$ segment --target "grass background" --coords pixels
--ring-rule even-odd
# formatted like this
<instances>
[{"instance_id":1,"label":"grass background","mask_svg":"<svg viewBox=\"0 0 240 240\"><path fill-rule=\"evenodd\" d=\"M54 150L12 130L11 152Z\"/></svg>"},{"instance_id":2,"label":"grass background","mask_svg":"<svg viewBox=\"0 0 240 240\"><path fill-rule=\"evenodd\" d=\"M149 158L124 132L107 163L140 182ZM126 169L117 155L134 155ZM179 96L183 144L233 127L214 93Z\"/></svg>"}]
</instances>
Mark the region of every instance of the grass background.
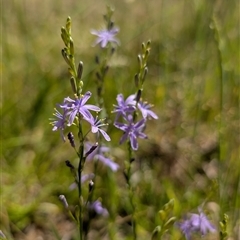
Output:
<instances>
[{"instance_id":1,"label":"grass background","mask_svg":"<svg viewBox=\"0 0 240 240\"><path fill-rule=\"evenodd\" d=\"M1 216L0 228L9 239L75 239L76 234L75 227L68 219L58 199L58 194L65 194L72 205L76 204L77 193L68 189L73 180L63 161L69 159L77 164L74 153L68 145L61 142L59 134L51 131L49 121L56 103L61 102L63 98L71 94L67 67L61 56L63 45L60 35L61 26L65 25L67 15L72 17L72 33L75 44L76 60L84 63L83 77L85 90L95 91L94 85L95 55L100 53L100 49L91 47L95 39L90 33L90 29L99 29L104 25L102 16L106 11L106 4L111 4L115 9L114 19L121 32L117 35L122 44L117 50L106 81L105 99L110 115L117 93L122 92L126 96L134 91L134 75L137 70L137 55L140 51L142 42L152 39L151 52L148 65L149 71L143 94L144 99L155 105L154 110L159 115L159 120L150 122L146 130L150 140L141 141L133 173L133 183L136 187L136 198L139 239L149 239L153 230L160 222L158 212L169 199L175 198L174 215L180 218L186 212L195 210L205 201L209 201L207 207L216 226L225 212L229 215L229 239L239 239L239 183L240 179L239 138L239 5L239 1L161 0L90 1L32 1L28 0L18 1L2 1L1 20L1 167ZM118 140L121 134L110 126L109 133L112 138L113 158L122 168L115 175L102 166L100 170L95 195L102 198L103 205L109 209L111 217L108 221L100 218L93 224L89 239L110 239L105 233L115 236L111 239L129 239L129 227L125 220L129 206L125 184L122 174L126 145L118 146ZM171 232L164 237L167 239L183 239L178 229L174 228Z\"/></svg>"}]
</instances>

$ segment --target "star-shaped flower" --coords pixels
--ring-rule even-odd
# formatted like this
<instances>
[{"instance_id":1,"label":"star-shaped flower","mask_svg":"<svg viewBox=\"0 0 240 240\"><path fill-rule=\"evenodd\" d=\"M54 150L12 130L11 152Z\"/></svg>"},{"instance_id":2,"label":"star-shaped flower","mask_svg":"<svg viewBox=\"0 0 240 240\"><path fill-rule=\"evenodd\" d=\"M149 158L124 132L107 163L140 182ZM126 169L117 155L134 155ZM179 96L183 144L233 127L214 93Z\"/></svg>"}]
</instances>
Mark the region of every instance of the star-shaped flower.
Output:
<instances>
[{"instance_id":1,"label":"star-shaped flower","mask_svg":"<svg viewBox=\"0 0 240 240\"><path fill-rule=\"evenodd\" d=\"M55 113L52 114L57 118L50 118L50 121L53 121L49 124L53 125L53 127L52 131L55 131L60 130L61 138L62 138L64 142L65 140L65 136L64 138L63 130L65 129L66 121L66 111L62 112L64 113L62 115L55 107Z\"/></svg>"},{"instance_id":2,"label":"star-shaped flower","mask_svg":"<svg viewBox=\"0 0 240 240\"><path fill-rule=\"evenodd\" d=\"M95 35L97 36L97 40L95 41L95 45L100 44L101 47L104 48L106 47L108 43L115 43L119 45L120 44L119 40L114 36L119 32L119 29L115 27L108 30L109 29L98 30L100 31L95 30L91 30L91 34Z\"/></svg>"},{"instance_id":3,"label":"star-shaped flower","mask_svg":"<svg viewBox=\"0 0 240 240\"><path fill-rule=\"evenodd\" d=\"M146 102L139 101L137 105L139 110L141 111L143 118L146 118L144 119L149 118L158 119L158 116L151 110L149 109L153 106L152 105Z\"/></svg>"},{"instance_id":4,"label":"star-shaped flower","mask_svg":"<svg viewBox=\"0 0 240 240\"><path fill-rule=\"evenodd\" d=\"M190 214L190 217L181 222L177 224L181 230L187 240L191 240L192 239L191 237L193 233L199 233L203 236L207 234L207 232L215 232L216 230L215 226L208 220L207 216L203 213L201 209L199 209L199 214Z\"/></svg>"},{"instance_id":5,"label":"star-shaped flower","mask_svg":"<svg viewBox=\"0 0 240 240\"><path fill-rule=\"evenodd\" d=\"M88 91L85 95L80 98L74 100L69 97L68 97L64 99L64 103L61 105L59 106L67 112L67 116L69 116L68 123L69 126L73 124L74 121L77 114L81 114L81 115L85 120L90 121L93 117L89 110L96 111L94 112L99 112L101 109L95 105L87 104L86 103L91 96L91 92Z\"/></svg>"},{"instance_id":6,"label":"star-shaped flower","mask_svg":"<svg viewBox=\"0 0 240 240\"><path fill-rule=\"evenodd\" d=\"M104 146L98 146L100 147L96 147L87 157L86 160L91 161L89 160L94 160L102 162L102 163L110 168L111 168L112 171L115 172L119 169L119 165L111 160L111 159L106 156L110 149L108 147ZM91 144L87 142L85 145L85 151L88 152L92 147L92 145Z\"/></svg>"},{"instance_id":7,"label":"star-shaped flower","mask_svg":"<svg viewBox=\"0 0 240 240\"><path fill-rule=\"evenodd\" d=\"M120 116L127 117L125 116L129 113L131 113L137 108L135 107L136 103L135 96L134 94L129 96L125 101L123 95L124 94L118 94L116 99L118 104L119 105L114 105L114 110L112 112L117 114L116 117L115 121L117 121L118 120Z\"/></svg>"},{"instance_id":8,"label":"star-shaped flower","mask_svg":"<svg viewBox=\"0 0 240 240\"><path fill-rule=\"evenodd\" d=\"M126 119L129 121L126 123L117 123L113 124L118 128L125 132L124 133L120 140L120 145L128 139L130 140L130 143L133 150L137 150L138 149L138 145L137 138L147 138L147 135L143 133L143 132L145 128L145 124L146 120L144 118L141 120L135 123L132 120L132 116L130 115L128 115Z\"/></svg>"},{"instance_id":9,"label":"star-shaped flower","mask_svg":"<svg viewBox=\"0 0 240 240\"><path fill-rule=\"evenodd\" d=\"M206 235L207 232L214 232L216 230L215 228L207 218L207 216L203 213L201 209L199 209L199 214L192 214L191 219L190 217L191 224L194 230L199 231L202 235Z\"/></svg>"},{"instance_id":10,"label":"star-shaped flower","mask_svg":"<svg viewBox=\"0 0 240 240\"><path fill-rule=\"evenodd\" d=\"M100 132L102 134L106 141L110 141L111 140L108 134L102 129L99 127L103 127L107 125L105 122L104 124L102 119L92 118L91 118L89 122L91 125L91 129L92 133L98 133Z\"/></svg>"},{"instance_id":11,"label":"star-shaped flower","mask_svg":"<svg viewBox=\"0 0 240 240\"><path fill-rule=\"evenodd\" d=\"M88 205L89 210L91 210L98 214L98 215L102 215L106 217L109 215L108 210L102 206L102 203L98 200L95 201L89 204Z\"/></svg>"}]
</instances>

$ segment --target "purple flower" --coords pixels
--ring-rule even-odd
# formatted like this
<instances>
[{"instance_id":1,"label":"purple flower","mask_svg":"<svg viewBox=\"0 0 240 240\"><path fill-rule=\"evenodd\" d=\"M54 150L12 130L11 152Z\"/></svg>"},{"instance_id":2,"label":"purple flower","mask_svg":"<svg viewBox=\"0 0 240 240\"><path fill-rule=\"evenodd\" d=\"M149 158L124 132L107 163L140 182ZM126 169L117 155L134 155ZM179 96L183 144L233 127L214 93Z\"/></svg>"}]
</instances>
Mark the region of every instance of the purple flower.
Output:
<instances>
[{"instance_id":1,"label":"purple flower","mask_svg":"<svg viewBox=\"0 0 240 240\"><path fill-rule=\"evenodd\" d=\"M106 153L110 152L109 151L109 148L105 146L101 146L99 147L98 147L87 156L86 160L98 160L102 162L102 163L110 168L111 168L112 171L115 172L119 169L119 165L111 160L111 159L106 157ZM85 146L86 147L85 152L88 152L91 148L92 147L90 143L86 143Z\"/></svg>"},{"instance_id":2,"label":"purple flower","mask_svg":"<svg viewBox=\"0 0 240 240\"><path fill-rule=\"evenodd\" d=\"M191 223L191 221L187 219L186 220L182 222L177 224L179 228L180 228L182 232L185 236L186 240L191 240L191 236L193 231Z\"/></svg>"},{"instance_id":3,"label":"purple flower","mask_svg":"<svg viewBox=\"0 0 240 240\"><path fill-rule=\"evenodd\" d=\"M199 209L199 214L190 214L190 218L185 220L178 224L179 227L185 236L187 240L191 240L191 235L194 233L199 233L202 235L206 235L208 231L211 232L215 232L216 230L216 229L212 223L208 220L206 215L203 213L201 209Z\"/></svg>"},{"instance_id":4,"label":"purple flower","mask_svg":"<svg viewBox=\"0 0 240 240\"><path fill-rule=\"evenodd\" d=\"M104 48L106 47L109 42L115 43L119 45L119 40L115 38L115 36L119 31L119 29L117 28L113 28L109 30L108 29L104 29L99 31L95 30L91 30L91 34L95 35L97 36L97 40L95 41L95 45L100 44L101 47Z\"/></svg>"},{"instance_id":5,"label":"purple flower","mask_svg":"<svg viewBox=\"0 0 240 240\"><path fill-rule=\"evenodd\" d=\"M65 110L63 114L61 114L55 107L55 113L52 114L57 118L51 119L53 118L49 119L53 122L49 123L54 126L53 127L52 131L55 131L60 130L61 138L62 138L64 142L65 140L65 136L64 138L63 130L65 129L66 117L66 112Z\"/></svg>"},{"instance_id":6,"label":"purple flower","mask_svg":"<svg viewBox=\"0 0 240 240\"><path fill-rule=\"evenodd\" d=\"M89 180L91 180L96 176L92 173L88 174L86 174L81 176L81 183L83 183Z\"/></svg>"},{"instance_id":7,"label":"purple flower","mask_svg":"<svg viewBox=\"0 0 240 240\"><path fill-rule=\"evenodd\" d=\"M118 104L119 105L114 105L114 107L115 109L111 112L116 113L117 113L115 121L117 121L121 115L122 116L125 117L127 114L132 112L136 109L135 106L136 104L135 95L130 95L124 102L124 99L123 94L118 94L116 99Z\"/></svg>"},{"instance_id":8,"label":"purple flower","mask_svg":"<svg viewBox=\"0 0 240 240\"><path fill-rule=\"evenodd\" d=\"M81 182L82 184L89 180L92 180L95 176L95 174L91 173L89 174L85 174L81 176ZM75 182L73 182L69 187L70 190L73 190L77 188L77 183Z\"/></svg>"},{"instance_id":9,"label":"purple flower","mask_svg":"<svg viewBox=\"0 0 240 240\"><path fill-rule=\"evenodd\" d=\"M89 121L91 125L91 129L92 133L98 133L100 132L102 134L106 141L110 141L111 140L109 136L104 130L100 129L100 127L103 127L107 125L108 124L103 123L103 120L101 119L93 118Z\"/></svg>"},{"instance_id":10,"label":"purple flower","mask_svg":"<svg viewBox=\"0 0 240 240\"><path fill-rule=\"evenodd\" d=\"M129 122L127 124L123 123L117 123L113 124L118 128L125 132L124 133L120 140L120 145L128 139L130 140L131 146L133 150L137 150L138 149L138 145L137 138L147 138L146 134L143 133L144 127L145 129L145 124L146 120L144 118L136 123L135 124L132 120L132 116L130 115L125 119Z\"/></svg>"},{"instance_id":11,"label":"purple flower","mask_svg":"<svg viewBox=\"0 0 240 240\"><path fill-rule=\"evenodd\" d=\"M101 205L103 204L99 201L97 200L93 202L89 204L88 203L88 208L91 210L95 211L98 215L102 215L106 217L109 215L108 210Z\"/></svg>"},{"instance_id":12,"label":"purple flower","mask_svg":"<svg viewBox=\"0 0 240 240\"><path fill-rule=\"evenodd\" d=\"M199 214L192 214L191 218L190 219L193 229L194 229L199 232L203 235L206 235L207 232L214 232L216 230L214 226L210 222L207 218L207 216L203 213L201 209L199 209Z\"/></svg>"},{"instance_id":13,"label":"purple flower","mask_svg":"<svg viewBox=\"0 0 240 240\"><path fill-rule=\"evenodd\" d=\"M91 96L91 92L88 91L86 94L79 99L76 99L74 100L68 97L64 99L64 102L60 107L67 111L67 115L69 115L68 124L69 126L72 125L75 118L77 114L81 114L81 115L85 120L90 121L93 117L89 110L95 111L98 112L101 110L100 108L94 105L86 104L86 103Z\"/></svg>"},{"instance_id":14,"label":"purple flower","mask_svg":"<svg viewBox=\"0 0 240 240\"><path fill-rule=\"evenodd\" d=\"M147 103L148 102L144 102L140 101L137 106L139 107L137 108L141 111L143 118L147 119L145 118L149 117L150 118L158 119L158 116L152 111L149 109L153 106L152 105Z\"/></svg>"}]
</instances>

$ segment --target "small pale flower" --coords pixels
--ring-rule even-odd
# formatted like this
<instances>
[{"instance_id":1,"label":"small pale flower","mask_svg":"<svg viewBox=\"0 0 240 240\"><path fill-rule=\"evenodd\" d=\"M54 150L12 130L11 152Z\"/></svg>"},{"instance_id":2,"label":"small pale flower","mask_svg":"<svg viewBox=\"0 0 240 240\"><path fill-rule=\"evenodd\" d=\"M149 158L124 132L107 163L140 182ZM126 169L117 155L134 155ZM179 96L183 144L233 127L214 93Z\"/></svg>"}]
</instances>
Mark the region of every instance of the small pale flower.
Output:
<instances>
[{"instance_id":1,"label":"small pale flower","mask_svg":"<svg viewBox=\"0 0 240 240\"><path fill-rule=\"evenodd\" d=\"M180 228L182 232L185 236L186 240L191 240L191 236L193 231L191 223L191 221L187 219L185 221L181 221L183 222L177 224L179 228Z\"/></svg>"},{"instance_id":2,"label":"small pale flower","mask_svg":"<svg viewBox=\"0 0 240 240\"><path fill-rule=\"evenodd\" d=\"M147 135L143 133L145 126L146 121L144 118L136 123L135 124L132 120L132 116L131 115L127 116L128 122L127 124L123 123L117 123L113 124L118 128L125 132L124 133L120 140L120 145L128 139L130 140L130 143L133 150L137 150L138 149L138 145L137 138L143 138L143 139L147 138Z\"/></svg>"},{"instance_id":3,"label":"small pale flower","mask_svg":"<svg viewBox=\"0 0 240 240\"><path fill-rule=\"evenodd\" d=\"M153 106L152 105L147 103L148 102L144 102L140 101L137 106L139 107L137 108L141 111L143 118L146 118L144 119L149 118L158 119L158 116L151 110L149 109Z\"/></svg>"},{"instance_id":4,"label":"small pale flower","mask_svg":"<svg viewBox=\"0 0 240 240\"><path fill-rule=\"evenodd\" d=\"M52 118L49 120L53 122L49 123L54 126L53 127L52 131L55 131L60 130L61 137L65 142L65 138L63 132L65 128L66 122L66 112L65 110L63 114L61 114L55 107L55 113L52 114L57 118Z\"/></svg>"},{"instance_id":5,"label":"small pale flower","mask_svg":"<svg viewBox=\"0 0 240 240\"><path fill-rule=\"evenodd\" d=\"M76 99L74 100L68 97L64 99L64 102L60 107L67 111L67 115L69 116L68 123L69 126L73 124L74 121L77 114L81 114L81 115L85 120L90 121L93 117L89 110L97 112L99 112L101 109L95 105L87 104L86 103L91 96L91 92L88 91L86 94L79 99Z\"/></svg>"},{"instance_id":6,"label":"small pale flower","mask_svg":"<svg viewBox=\"0 0 240 240\"><path fill-rule=\"evenodd\" d=\"M192 239L191 237L193 233L199 233L203 236L207 234L209 232L215 232L216 230L215 226L208 220L207 216L203 213L201 209L199 209L199 214L190 214L190 217L179 223L178 224L179 227L187 240L191 240Z\"/></svg>"},{"instance_id":7,"label":"small pale flower","mask_svg":"<svg viewBox=\"0 0 240 240\"><path fill-rule=\"evenodd\" d=\"M115 121L117 121L118 120L120 116L127 117L125 116L129 113L131 113L136 109L135 106L136 104L135 95L130 95L125 101L123 95L124 94L118 94L116 99L118 104L119 105L114 105L114 110L112 112L117 114L116 117Z\"/></svg>"},{"instance_id":8,"label":"small pale flower","mask_svg":"<svg viewBox=\"0 0 240 240\"><path fill-rule=\"evenodd\" d=\"M100 128L105 126L107 125L105 122L104 124L102 119L93 118L89 121L91 125L91 129L92 133L101 133L105 139L106 141L110 141L111 140L108 134L102 129Z\"/></svg>"},{"instance_id":9,"label":"small pale flower","mask_svg":"<svg viewBox=\"0 0 240 240\"><path fill-rule=\"evenodd\" d=\"M115 27L109 30L107 29L104 29L99 31L95 30L91 30L91 34L95 35L97 36L97 40L95 41L95 45L100 44L101 47L104 48L106 47L108 43L114 43L118 45L120 44L119 40L114 36L119 32L119 29Z\"/></svg>"},{"instance_id":10,"label":"small pale flower","mask_svg":"<svg viewBox=\"0 0 240 240\"><path fill-rule=\"evenodd\" d=\"M202 235L206 235L208 231L211 232L217 231L216 230L212 223L207 219L207 216L203 213L201 209L199 209L199 214L192 214L191 218L190 219L192 226L195 230L200 232Z\"/></svg>"},{"instance_id":11,"label":"small pale flower","mask_svg":"<svg viewBox=\"0 0 240 240\"><path fill-rule=\"evenodd\" d=\"M119 169L119 165L111 160L110 158L106 157L106 156L110 149L108 147L104 146L100 146L95 149L87 156L86 160L93 160L102 162L103 164L107 166L114 172L115 172ZM86 143L85 145L86 151L87 153L91 148L92 147L90 143Z\"/></svg>"},{"instance_id":12,"label":"small pale flower","mask_svg":"<svg viewBox=\"0 0 240 240\"><path fill-rule=\"evenodd\" d=\"M105 217L107 217L109 214L107 209L103 207L101 202L98 200L95 201L89 204L88 205L89 210L93 210L95 212L99 215L101 215Z\"/></svg>"},{"instance_id":13,"label":"small pale flower","mask_svg":"<svg viewBox=\"0 0 240 240\"><path fill-rule=\"evenodd\" d=\"M91 173L89 174L85 174L81 176L81 182L82 184L86 182L87 181L92 180L95 176L95 174ZM75 182L73 182L69 187L70 190L73 190L77 188L77 183Z\"/></svg>"}]
</instances>

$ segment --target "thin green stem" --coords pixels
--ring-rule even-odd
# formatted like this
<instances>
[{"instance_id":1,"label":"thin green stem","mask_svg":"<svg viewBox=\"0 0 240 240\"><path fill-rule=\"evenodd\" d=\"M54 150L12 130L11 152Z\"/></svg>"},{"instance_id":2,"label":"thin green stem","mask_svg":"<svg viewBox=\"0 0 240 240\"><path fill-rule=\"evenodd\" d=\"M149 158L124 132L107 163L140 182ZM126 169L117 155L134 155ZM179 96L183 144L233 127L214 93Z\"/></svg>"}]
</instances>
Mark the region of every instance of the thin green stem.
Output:
<instances>
[{"instance_id":1,"label":"thin green stem","mask_svg":"<svg viewBox=\"0 0 240 240\"><path fill-rule=\"evenodd\" d=\"M78 154L79 158L78 173L78 188L79 206L79 217L79 236L80 240L84 239L83 238L83 206L82 193L82 189L81 180L82 172L84 164L84 155L83 157L84 151L84 140L83 136L81 123L80 120L80 115L79 118L79 130L78 135L80 142L79 150Z\"/></svg>"},{"instance_id":2,"label":"thin green stem","mask_svg":"<svg viewBox=\"0 0 240 240\"><path fill-rule=\"evenodd\" d=\"M126 180L127 178L128 192L130 203L132 210L132 221L131 219L133 235L133 240L136 240L137 238L136 226L135 213L135 206L133 197L134 195L133 188L131 184L131 168L133 159L132 154L132 150L130 142L128 142L128 157L129 161L127 163L127 170L126 174L127 174Z\"/></svg>"},{"instance_id":3,"label":"thin green stem","mask_svg":"<svg viewBox=\"0 0 240 240\"><path fill-rule=\"evenodd\" d=\"M219 151L219 160L222 165L224 157L223 154L224 143L223 134L223 123L222 125L223 117L223 72L222 55L220 47L220 36L217 19L214 12L213 16L213 20L215 35L215 39L217 50L218 65L219 71L219 116L218 131ZM218 174L218 192L220 204L221 207L223 200L222 191L223 193L223 187L221 183L222 181L222 176L220 171Z\"/></svg>"}]
</instances>

